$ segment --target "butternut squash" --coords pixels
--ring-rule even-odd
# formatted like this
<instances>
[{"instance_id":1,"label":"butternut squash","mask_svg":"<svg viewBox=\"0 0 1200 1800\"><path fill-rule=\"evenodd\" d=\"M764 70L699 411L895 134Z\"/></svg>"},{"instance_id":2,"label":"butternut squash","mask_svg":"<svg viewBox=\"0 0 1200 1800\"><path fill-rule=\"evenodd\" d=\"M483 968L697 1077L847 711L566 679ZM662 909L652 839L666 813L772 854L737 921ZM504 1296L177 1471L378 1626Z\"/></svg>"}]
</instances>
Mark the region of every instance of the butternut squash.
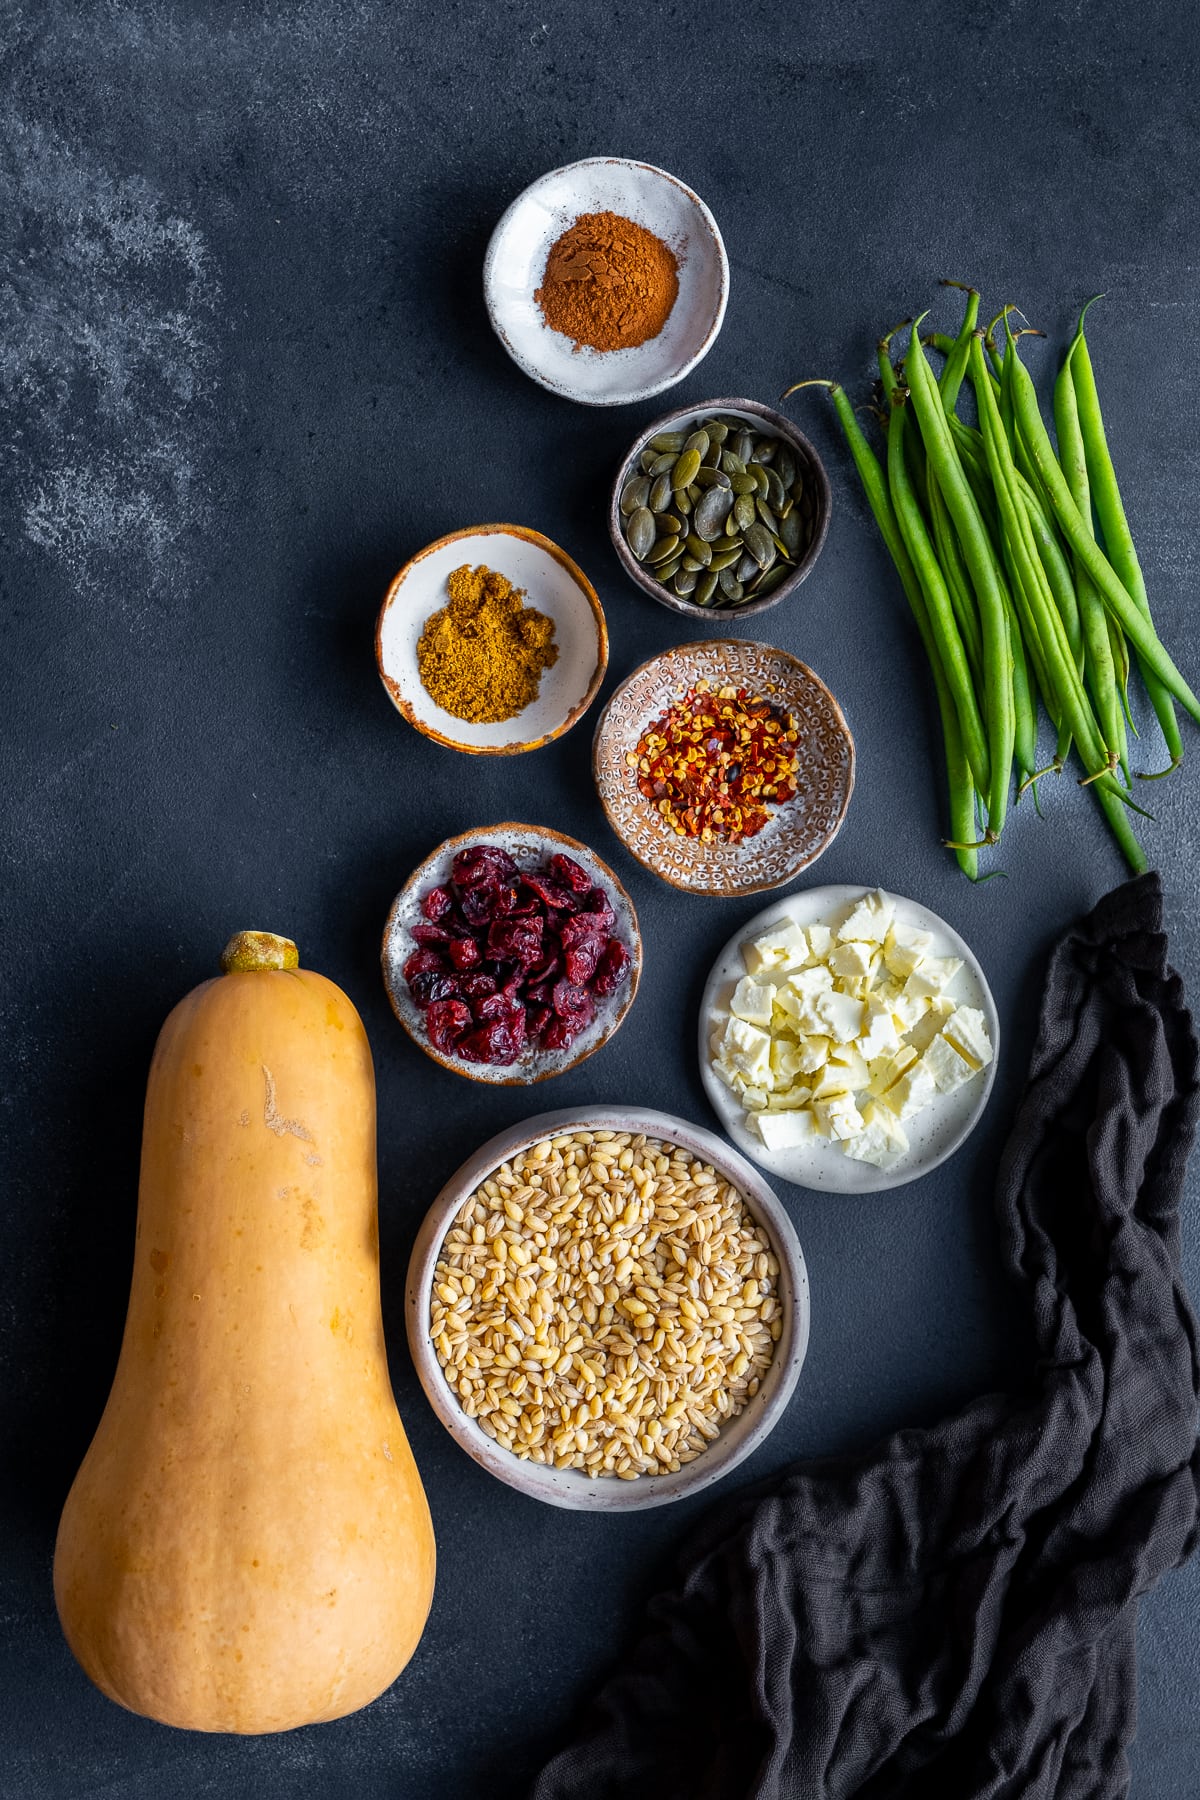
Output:
<instances>
[{"instance_id":1,"label":"butternut squash","mask_svg":"<svg viewBox=\"0 0 1200 1800\"><path fill-rule=\"evenodd\" d=\"M436 1555L429 1510L390 1387L380 1311L373 1068L365 1032L353 1005L332 981L299 966L294 944L270 934L242 933L226 948L222 975L190 992L166 1020L153 1057L146 1102L132 1291L117 1371L102 1419L66 1502L55 1549L54 1582L60 1619L71 1650L97 1686L125 1707L172 1726L260 1734L336 1718L363 1706L393 1682L415 1650L431 1603Z\"/></svg>"}]
</instances>

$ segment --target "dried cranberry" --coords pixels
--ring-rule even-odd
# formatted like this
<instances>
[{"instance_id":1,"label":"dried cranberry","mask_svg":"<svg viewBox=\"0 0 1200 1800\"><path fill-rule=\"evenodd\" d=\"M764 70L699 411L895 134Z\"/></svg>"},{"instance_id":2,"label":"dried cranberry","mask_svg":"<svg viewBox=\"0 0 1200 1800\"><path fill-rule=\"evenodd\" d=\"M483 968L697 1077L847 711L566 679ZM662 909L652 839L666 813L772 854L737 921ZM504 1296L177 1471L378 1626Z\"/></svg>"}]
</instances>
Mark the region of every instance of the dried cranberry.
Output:
<instances>
[{"instance_id":1,"label":"dried cranberry","mask_svg":"<svg viewBox=\"0 0 1200 1800\"><path fill-rule=\"evenodd\" d=\"M505 884L497 890L494 917L524 917L539 914L542 910L542 902L537 892L523 881Z\"/></svg>"},{"instance_id":2,"label":"dried cranberry","mask_svg":"<svg viewBox=\"0 0 1200 1800\"><path fill-rule=\"evenodd\" d=\"M552 878L578 895L587 894L593 886L592 879L580 865L568 856L561 854L553 854L550 860L550 869Z\"/></svg>"},{"instance_id":3,"label":"dried cranberry","mask_svg":"<svg viewBox=\"0 0 1200 1800\"><path fill-rule=\"evenodd\" d=\"M494 1066L506 1066L516 1061L524 1046L524 1019L522 1014L521 1030L519 1038L514 1027L504 1020L495 1020L479 1026L459 1041L457 1055L467 1060Z\"/></svg>"},{"instance_id":4,"label":"dried cranberry","mask_svg":"<svg viewBox=\"0 0 1200 1800\"><path fill-rule=\"evenodd\" d=\"M551 1006L543 1003L528 1007L526 1014L527 1030L529 1035L535 1038L539 1036L547 1025L556 1018Z\"/></svg>"},{"instance_id":5,"label":"dried cranberry","mask_svg":"<svg viewBox=\"0 0 1200 1800\"><path fill-rule=\"evenodd\" d=\"M556 944L552 938L548 944L543 940L542 956L536 963L530 966L527 972L527 978L530 983L542 983L555 980L562 971L562 961Z\"/></svg>"},{"instance_id":6,"label":"dried cranberry","mask_svg":"<svg viewBox=\"0 0 1200 1800\"><path fill-rule=\"evenodd\" d=\"M455 856L452 867L452 880L461 892L483 886L496 887L517 877L517 866L509 854L497 846L479 845L462 850Z\"/></svg>"},{"instance_id":7,"label":"dried cranberry","mask_svg":"<svg viewBox=\"0 0 1200 1800\"><path fill-rule=\"evenodd\" d=\"M460 905L461 911L464 919L469 926L480 930L491 922L497 890L494 886L470 888L462 894Z\"/></svg>"},{"instance_id":8,"label":"dried cranberry","mask_svg":"<svg viewBox=\"0 0 1200 1800\"><path fill-rule=\"evenodd\" d=\"M587 913L579 913L563 921L557 932L564 954L588 942L596 942L598 952L608 936L608 932L598 915Z\"/></svg>"},{"instance_id":9,"label":"dried cranberry","mask_svg":"<svg viewBox=\"0 0 1200 1800\"><path fill-rule=\"evenodd\" d=\"M579 1033L582 1027L560 1017L553 1016L540 1035L542 1047L547 1050L556 1050L565 1049Z\"/></svg>"},{"instance_id":10,"label":"dried cranberry","mask_svg":"<svg viewBox=\"0 0 1200 1800\"><path fill-rule=\"evenodd\" d=\"M425 1008L434 1002L460 996L459 978L446 972L426 971L409 978L408 985L415 1000Z\"/></svg>"},{"instance_id":11,"label":"dried cranberry","mask_svg":"<svg viewBox=\"0 0 1200 1800\"><path fill-rule=\"evenodd\" d=\"M605 891L601 888L597 887L584 899L581 910L588 918L597 918L602 922L607 932L611 932L615 925L616 918Z\"/></svg>"},{"instance_id":12,"label":"dried cranberry","mask_svg":"<svg viewBox=\"0 0 1200 1800\"><path fill-rule=\"evenodd\" d=\"M600 958L592 985L593 993L602 998L612 994L623 983L631 963L630 953L622 942L615 937L610 938Z\"/></svg>"},{"instance_id":13,"label":"dried cranberry","mask_svg":"<svg viewBox=\"0 0 1200 1800\"><path fill-rule=\"evenodd\" d=\"M457 1041L473 1022L470 1008L462 999L449 998L433 1002L428 1008L425 1017L425 1026L431 1045L444 1054L453 1050Z\"/></svg>"},{"instance_id":14,"label":"dried cranberry","mask_svg":"<svg viewBox=\"0 0 1200 1800\"><path fill-rule=\"evenodd\" d=\"M447 917L453 910L454 903L453 896L445 886L438 886L429 890L423 897L421 903L422 912L427 920L436 923Z\"/></svg>"},{"instance_id":15,"label":"dried cranberry","mask_svg":"<svg viewBox=\"0 0 1200 1800\"><path fill-rule=\"evenodd\" d=\"M410 954L404 965L403 974L410 987L415 977L430 972L446 972L446 963L440 951L429 946L422 946Z\"/></svg>"},{"instance_id":16,"label":"dried cranberry","mask_svg":"<svg viewBox=\"0 0 1200 1800\"><path fill-rule=\"evenodd\" d=\"M541 959L542 951L543 917L539 914L527 918L494 920L488 932L487 953L489 958L515 961L525 970Z\"/></svg>"},{"instance_id":17,"label":"dried cranberry","mask_svg":"<svg viewBox=\"0 0 1200 1800\"><path fill-rule=\"evenodd\" d=\"M549 1004L555 983L555 976L547 979L535 982L531 982L526 986L524 996L527 1006L540 1006Z\"/></svg>"},{"instance_id":18,"label":"dried cranberry","mask_svg":"<svg viewBox=\"0 0 1200 1800\"><path fill-rule=\"evenodd\" d=\"M496 983L493 976L483 971L477 971L462 977L459 983L459 989L465 998L472 1000L494 993L496 989Z\"/></svg>"},{"instance_id":19,"label":"dried cranberry","mask_svg":"<svg viewBox=\"0 0 1200 1800\"><path fill-rule=\"evenodd\" d=\"M470 937L452 939L448 946L449 958L454 968L463 971L475 968L482 960L480 948L476 940Z\"/></svg>"},{"instance_id":20,"label":"dried cranberry","mask_svg":"<svg viewBox=\"0 0 1200 1800\"><path fill-rule=\"evenodd\" d=\"M536 873L531 873L524 876L525 883L541 900L546 907L568 912L576 911L578 904L578 896L567 887Z\"/></svg>"},{"instance_id":21,"label":"dried cranberry","mask_svg":"<svg viewBox=\"0 0 1200 1800\"><path fill-rule=\"evenodd\" d=\"M587 938L565 952L564 963L565 975L569 982L585 987L593 979L604 948L603 941L597 938Z\"/></svg>"},{"instance_id":22,"label":"dried cranberry","mask_svg":"<svg viewBox=\"0 0 1200 1800\"><path fill-rule=\"evenodd\" d=\"M524 1008L521 1001L502 991L476 1001L474 1005L474 1016L479 1021L505 1020L516 1030L524 1033Z\"/></svg>"},{"instance_id":23,"label":"dried cranberry","mask_svg":"<svg viewBox=\"0 0 1200 1800\"><path fill-rule=\"evenodd\" d=\"M430 923L416 923L410 931L414 941L419 945L426 946L447 943L451 934L443 926Z\"/></svg>"},{"instance_id":24,"label":"dried cranberry","mask_svg":"<svg viewBox=\"0 0 1200 1800\"><path fill-rule=\"evenodd\" d=\"M588 990L565 979L556 983L552 995L553 1006L558 1018L571 1021L576 1031L591 1023L594 1016L594 1001Z\"/></svg>"}]
</instances>

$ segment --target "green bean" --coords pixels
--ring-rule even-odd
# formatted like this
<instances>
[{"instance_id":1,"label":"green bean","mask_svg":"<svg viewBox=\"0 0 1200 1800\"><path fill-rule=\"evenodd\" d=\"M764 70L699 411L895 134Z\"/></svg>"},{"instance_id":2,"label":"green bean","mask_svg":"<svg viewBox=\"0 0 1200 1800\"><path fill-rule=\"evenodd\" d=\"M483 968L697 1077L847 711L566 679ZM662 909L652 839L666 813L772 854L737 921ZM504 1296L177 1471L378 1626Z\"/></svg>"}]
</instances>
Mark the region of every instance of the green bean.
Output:
<instances>
[{"instance_id":1,"label":"green bean","mask_svg":"<svg viewBox=\"0 0 1200 1800\"><path fill-rule=\"evenodd\" d=\"M973 881L978 879L977 847L971 840L975 831L975 789L962 745L957 713L930 628L923 594L899 530L883 469L861 429L855 411L840 383L801 382L788 389L782 399L808 385L827 386L875 520L899 575L929 662L942 722L947 770L951 843L961 870Z\"/></svg>"},{"instance_id":2,"label":"green bean","mask_svg":"<svg viewBox=\"0 0 1200 1800\"><path fill-rule=\"evenodd\" d=\"M1017 487L1049 586L1063 622L1073 659L1081 678L1084 671L1084 644L1076 584L1059 542L1038 495L1017 469Z\"/></svg>"},{"instance_id":3,"label":"green bean","mask_svg":"<svg viewBox=\"0 0 1200 1800\"><path fill-rule=\"evenodd\" d=\"M890 408L899 384L897 374L890 358L890 342L897 332L912 323L907 317L877 342L877 362L882 390L889 409L888 417L882 421L885 437L890 425ZM922 445L918 433L908 431L905 435L905 445L910 478L918 496L923 511L927 511L929 506L927 473Z\"/></svg>"},{"instance_id":4,"label":"green bean","mask_svg":"<svg viewBox=\"0 0 1200 1800\"><path fill-rule=\"evenodd\" d=\"M930 475L927 484L930 519L935 547L974 679L977 684L982 681L982 646L978 615L968 577L936 476Z\"/></svg>"},{"instance_id":5,"label":"green bean","mask_svg":"<svg viewBox=\"0 0 1200 1800\"><path fill-rule=\"evenodd\" d=\"M980 300L979 290L958 282L943 279L941 285L958 288L966 292L967 300L963 323L949 353L938 384L944 408L948 415L954 412L968 362L971 336L977 325Z\"/></svg>"},{"instance_id":6,"label":"green bean","mask_svg":"<svg viewBox=\"0 0 1200 1800\"><path fill-rule=\"evenodd\" d=\"M1131 669L1128 646L1119 622L1106 610L1106 616L1114 665L1121 701L1123 715L1127 725L1135 737L1139 735L1129 706L1128 686Z\"/></svg>"},{"instance_id":7,"label":"green bean","mask_svg":"<svg viewBox=\"0 0 1200 1800\"><path fill-rule=\"evenodd\" d=\"M993 841L1001 832L1007 811L1015 726L1013 687L1013 659L1008 619L993 548L952 439L940 395L919 340L919 320L913 325L906 367L912 400L929 459L953 522L976 595L980 615L986 724L988 733L989 777L985 792L988 819L987 834Z\"/></svg>"},{"instance_id":8,"label":"green bean","mask_svg":"<svg viewBox=\"0 0 1200 1800\"><path fill-rule=\"evenodd\" d=\"M1086 569L1077 563L1075 575L1082 632L1084 637L1086 671L1105 745L1122 769L1125 780L1129 781L1127 743L1107 620L1102 601ZM1071 366L1069 351L1055 383L1054 410L1060 461L1068 487L1085 525L1091 524L1090 488Z\"/></svg>"},{"instance_id":9,"label":"green bean","mask_svg":"<svg viewBox=\"0 0 1200 1800\"><path fill-rule=\"evenodd\" d=\"M1089 301L1081 313L1076 335L1066 356L1077 404L1092 496L1112 568L1148 623L1152 618L1144 580L1128 524L1108 446L1084 328ZM1170 774L1182 761L1183 745L1166 682L1140 653L1139 664L1146 688L1162 730L1171 763L1162 774Z\"/></svg>"},{"instance_id":10,"label":"green bean","mask_svg":"<svg viewBox=\"0 0 1200 1800\"><path fill-rule=\"evenodd\" d=\"M1126 590L1107 558L1101 553L1075 506L1043 423L1032 378L1016 356L1015 345L1010 343L1005 357L1013 359L1015 419L1036 466L1052 508L1067 541L1095 583L1106 604L1117 617L1145 667L1150 669L1200 724L1200 702L1157 637L1152 625Z\"/></svg>"},{"instance_id":11,"label":"green bean","mask_svg":"<svg viewBox=\"0 0 1200 1800\"><path fill-rule=\"evenodd\" d=\"M986 793L989 779L989 754L987 740L962 639L955 618L952 603L909 476L905 454L906 391L898 388L893 396L893 412L888 434L887 469L890 495L899 529L924 595L928 620L959 719L963 746L978 790Z\"/></svg>"}]
</instances>

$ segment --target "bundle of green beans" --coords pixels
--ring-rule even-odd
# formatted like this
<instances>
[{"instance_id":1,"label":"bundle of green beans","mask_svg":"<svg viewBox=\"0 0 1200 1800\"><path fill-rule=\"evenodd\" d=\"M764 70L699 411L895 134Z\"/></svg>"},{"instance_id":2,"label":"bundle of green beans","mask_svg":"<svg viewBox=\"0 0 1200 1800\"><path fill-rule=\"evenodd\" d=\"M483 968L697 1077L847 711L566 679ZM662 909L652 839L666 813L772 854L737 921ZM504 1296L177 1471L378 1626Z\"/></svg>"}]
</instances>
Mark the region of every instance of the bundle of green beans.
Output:
<instances>
[{"instance_id":1,"label":"bundle of green beans","mask_svg":"<svg viewBox=\"0 0 1200 1800\"><path fill-rule=\"evenodd\" d=\"M1138 873L1148 866L1129 814L1150 815L1133 799L1128 738L1134 727L1128 691L1132 654L1163 733L1170 766L1138 777L1153 780L1178 768L1183 753L1176 703L1200 723L1200 703L1157 636L1108 447L1085 332L1086 305L1054 385L1057 452L1044 424L1033 379L1018 355L1018 337L1006 306L986 330L979 327L979 291L970 288L959 335L919 337L923 316L913 321L904 362L893 364L890 332L877 347L887 451L881 459L872 446L842 385L828 380L795 384L827 387L882 536L896 566L930 664L943 728L949 793L949 847L970 879L979 879L979 851L999 842L1015 780L1017 801L1047 774L1063 772L1072 751L1128 863ZM1057 734L1053 758L1043 766L1038 759L1039 702ZM959 400L968 385L975 398L975 425L960 417ZM944 359L939 378L930 366L926 344Z\"/></svg>"}]
</instances>

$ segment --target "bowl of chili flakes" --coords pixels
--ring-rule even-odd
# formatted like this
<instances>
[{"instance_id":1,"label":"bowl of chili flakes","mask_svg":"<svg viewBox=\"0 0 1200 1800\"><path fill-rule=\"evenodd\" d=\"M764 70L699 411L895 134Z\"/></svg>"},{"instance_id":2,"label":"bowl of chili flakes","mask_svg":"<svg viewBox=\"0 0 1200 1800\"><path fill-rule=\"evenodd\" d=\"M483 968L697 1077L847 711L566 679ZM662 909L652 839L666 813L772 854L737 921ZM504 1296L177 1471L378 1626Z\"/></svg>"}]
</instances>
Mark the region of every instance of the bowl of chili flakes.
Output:
<instances>
[{"instance_id":1,"label":"bowl of chili flakes","mask_svg":"<svg viewBox=\"0 0 1200 1800\"><path fill-rule=\"evenodd\" d=\"M443 1067L471 1079L504 1085L528 1084L568 1071L601 1048L620 1026L636 995L642 964L641 939L633 903L612 870L587 846L550 828L507 822L458 834L442 843L411 874L392 905L383 935L382 972L392 1009L414 1042Z\"/></svg>"},{"instance_id":2,"label":"bowl of chili flakes","mask_svg":"<svg viewBox=\"0 0 1200 1800\"><path fill-rule=\"evenodd\" d=\"M855 786L854 742L837 699L809 667L782 650L745 640L713 639L675 647L643 664L612 694L599 720L593 744L593 774L609 823L635 858L672 885L690 892L730 897L763 892L791 880L814 862L837 836Z\"/></svg>"}]
</instances>

